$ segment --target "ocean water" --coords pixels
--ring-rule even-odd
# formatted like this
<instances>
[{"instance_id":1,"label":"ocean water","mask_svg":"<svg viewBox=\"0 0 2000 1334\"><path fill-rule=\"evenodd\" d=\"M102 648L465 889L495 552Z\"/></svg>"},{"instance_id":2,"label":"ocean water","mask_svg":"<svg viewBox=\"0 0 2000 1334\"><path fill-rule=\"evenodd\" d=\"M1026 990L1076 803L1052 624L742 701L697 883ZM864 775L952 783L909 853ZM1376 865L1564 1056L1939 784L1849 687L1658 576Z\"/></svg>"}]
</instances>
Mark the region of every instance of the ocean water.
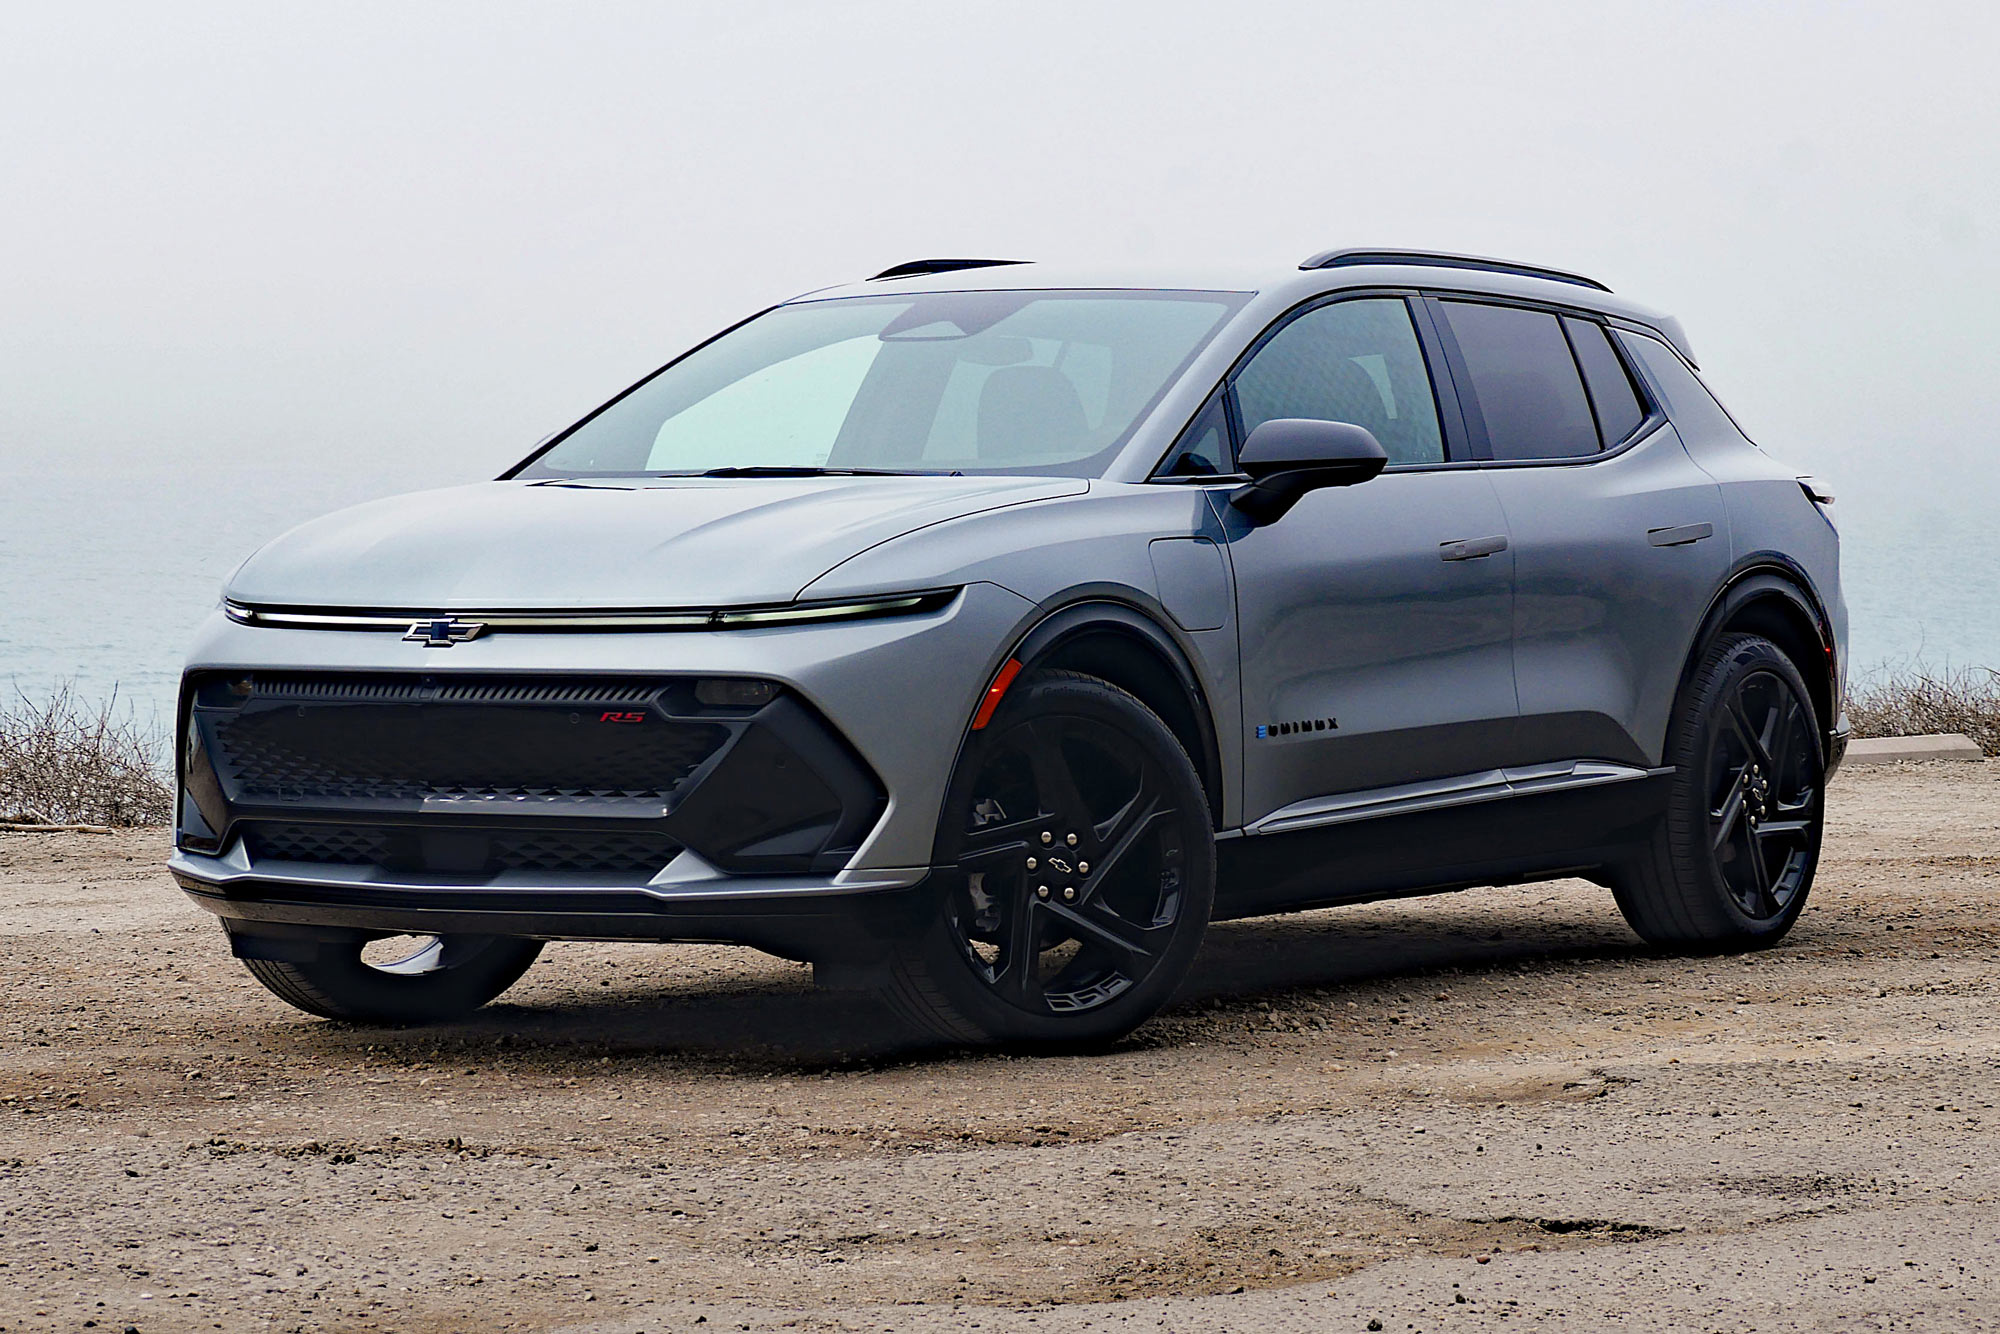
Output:
<instances>
[{"instance_id":1,"label":"ocean water","mask_svg":"<svg viewBox=\"0 0 2000 1334\"><path fill-rule=\"evenodd\" d=\"M57 682L73 680L86 699L116 696L143 721L170 724L181 659L196 624L216 603L223 580L259 543L310 517L372 497L481 477L478 469L427 460L406 466L323 463L313 466L202 468L162 465L114 470L7 470L0 498L0 689L40 698ZM1922 496L1848 480L1842 482L1839 509L1854 669L1861 674L1910 665L2000 668L2000 508L1979 488L1933 488Z\"/></svg>"}]
</instances>

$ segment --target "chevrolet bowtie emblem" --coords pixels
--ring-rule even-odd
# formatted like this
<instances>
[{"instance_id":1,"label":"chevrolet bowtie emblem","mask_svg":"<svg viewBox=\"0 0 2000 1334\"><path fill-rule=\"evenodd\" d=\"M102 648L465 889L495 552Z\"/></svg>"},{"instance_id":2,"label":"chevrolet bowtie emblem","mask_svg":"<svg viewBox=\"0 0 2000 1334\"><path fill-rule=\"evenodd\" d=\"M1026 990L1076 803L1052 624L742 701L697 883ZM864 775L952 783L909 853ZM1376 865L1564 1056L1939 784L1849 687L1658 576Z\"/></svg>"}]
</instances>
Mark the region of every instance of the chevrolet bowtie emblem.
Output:
<instances>
[{"instance_id":1,"label":"chevrolet bowtie emblem","mask_svg":"<svg viewBox=\"0 0 2000 1334\"><path fill-rule=\"evenodd\" d=\"M446 648L476 638L488 628L485 624L448 618L415 621L403 638L407 641L421 642L426 648Z\"/></svg>"}]
</instances>

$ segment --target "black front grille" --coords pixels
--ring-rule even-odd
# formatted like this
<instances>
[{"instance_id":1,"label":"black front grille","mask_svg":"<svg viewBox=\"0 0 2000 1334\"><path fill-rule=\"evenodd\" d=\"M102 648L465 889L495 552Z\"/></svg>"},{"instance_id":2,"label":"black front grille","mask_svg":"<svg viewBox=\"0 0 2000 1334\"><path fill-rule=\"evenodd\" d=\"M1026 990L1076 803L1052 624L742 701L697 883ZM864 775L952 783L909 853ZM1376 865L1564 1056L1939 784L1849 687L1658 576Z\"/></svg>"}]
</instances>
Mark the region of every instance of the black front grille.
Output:
<instances>
[{"instance_id":1,"label":"black front grille","mask_svg":"<svg viewBox=\"0 0 2000 1334\"><path fill-rule=\"evenodd\" d=\"M710 705L691 677L569 677L443 673L202 671L188 678L181 845L196 850L225 850L240 834L254 858L462 876L510 871L654 873L686 848L729 875L832 872L848 864L887 803L880 779L816 709L783 688L758 705Z\"/></svg>"},{"instance_id":2,"label":"black front grille","mask_svg":"<svg viewBox=\"0 0 2000 1334\"><path fill-rule=\"evenodd\" d=\"M662 689L657 683L475 679L434 684L422 678L258 676L238 708L208 715L217 772L231 800L253 804L315 801L418 802L431 798L558 801L636 799L663 803L729 736L726 727L669 717L653 707Z\"/></svg>"},{"instance_id":3,"label":"black front grille","mask_svg":"<svg viewBox=\"0 0 2000 1334\"><path fill-rule=\"evenodd\" d=\"M379 867L391 871L466 873L490 873L499 871L656 872L680 851L680 844L661 834L575 830L464 830L382 826L259 822L246 826L243 833L254 858L334 865Z\"/></svg>"}]
</instances>

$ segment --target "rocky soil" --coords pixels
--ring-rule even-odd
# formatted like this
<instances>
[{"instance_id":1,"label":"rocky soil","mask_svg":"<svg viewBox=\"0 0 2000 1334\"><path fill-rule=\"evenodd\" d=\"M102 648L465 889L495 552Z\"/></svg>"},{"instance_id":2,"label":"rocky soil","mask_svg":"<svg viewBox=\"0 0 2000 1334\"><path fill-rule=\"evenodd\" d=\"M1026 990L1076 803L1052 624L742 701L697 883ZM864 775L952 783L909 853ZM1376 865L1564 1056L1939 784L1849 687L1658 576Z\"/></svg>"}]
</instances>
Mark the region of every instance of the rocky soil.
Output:
<instances>
[{"instance_id":1,"label":"rocky soil","mask_svg":"<svg viewBox=\"0 0 2000 1334\"><path fill-rule=\"evenodd\" d=\"M435 1030L373 1031L306 1019L262 992L161 870L162 835L0 834L0 1330L120 1331L807 1330L2000 1330L2000 762L1848 771L1836 781L1828 856L1805 921L1781 947L1760 956L1687 960L1655 955L1628 934L1606 892L1574 880L1218 926L1181 1000L1116 1052L1059 1061L921 1048L865 996L814 992L805 968L726 948L555 945L515 990L471 1021Z\"/></svg>"}]
</instances>

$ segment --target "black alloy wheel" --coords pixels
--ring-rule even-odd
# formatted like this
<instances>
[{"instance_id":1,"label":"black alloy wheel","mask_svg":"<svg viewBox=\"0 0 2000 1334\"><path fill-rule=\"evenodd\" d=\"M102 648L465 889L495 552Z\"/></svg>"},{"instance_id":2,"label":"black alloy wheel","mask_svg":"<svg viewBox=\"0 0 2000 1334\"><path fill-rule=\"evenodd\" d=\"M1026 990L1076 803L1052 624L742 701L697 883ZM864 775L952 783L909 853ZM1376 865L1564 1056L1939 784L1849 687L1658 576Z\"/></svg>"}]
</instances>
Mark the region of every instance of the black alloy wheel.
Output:
<instances>
[{"instance_id":1,"label":"black alloy wheel","mask_svg":"<svg viewBox=\"0 0 2000 1334\"><path fill-rule=\"evenodd\" d=\"M1653 944L1743 949L1773 943L1790 929L1804 907L1818 861L1823 829L1824 767L1820 722L1798 669L1775 644L1757 635L1725 635L1704 654L1675 712L1667 757L1675 769L1665 815L1646 846L1613 875L1619 904L1634 929Z\"/></svg>"},{"instance_id":2,"label":"black alloy wheel","mask_svg":"<svg viewBox=\"0 0 2000 1334\"><path fill-rule=\"evenodd\" d=\"M1018 680L988 727L971 739L948 798L940 840L941 887L936 915L897 963L891 994L906 1015L947 1040L1061 1045L1102 1043L1127 1034L1164 1004L1192 961L1213 904L1214 841L1205 794L1189 760L1170 730L1136 698L1097 678L1063 672L1035 672Z\"/></svg>"},{"instance_id":3,"label":"black alloy wheel","mask_svg":"<svg viewBox=\"0 0 2000 1334\"><path fill-rule=\"evenodd\" d=\"M437 935L392 937L367 943L347 942L323 944L311 959L302 961L243 958L247 970L273 994L305 1012L327 1018L377 1024L423 1024L456 1018L479 1008L505 991L531 966L543 947L540 941L491 936Z\"/></svg>"},{"instance_id":4,"label":"black alloy wheel","mask_svg":"<svg viewBox=\"0 0 2000 1334\"><path fill-rule=\"evenodd\" d=\"M1711 732L1707 759L1708 831L1717 873L1746 917L1761 921L1776 920L1803 891L1813 863L1818 839L1820 785L1812 709L1775 670L1758 669L1736 677L1723 704L1722 725Z\"/></svg>"}]
</instances>

